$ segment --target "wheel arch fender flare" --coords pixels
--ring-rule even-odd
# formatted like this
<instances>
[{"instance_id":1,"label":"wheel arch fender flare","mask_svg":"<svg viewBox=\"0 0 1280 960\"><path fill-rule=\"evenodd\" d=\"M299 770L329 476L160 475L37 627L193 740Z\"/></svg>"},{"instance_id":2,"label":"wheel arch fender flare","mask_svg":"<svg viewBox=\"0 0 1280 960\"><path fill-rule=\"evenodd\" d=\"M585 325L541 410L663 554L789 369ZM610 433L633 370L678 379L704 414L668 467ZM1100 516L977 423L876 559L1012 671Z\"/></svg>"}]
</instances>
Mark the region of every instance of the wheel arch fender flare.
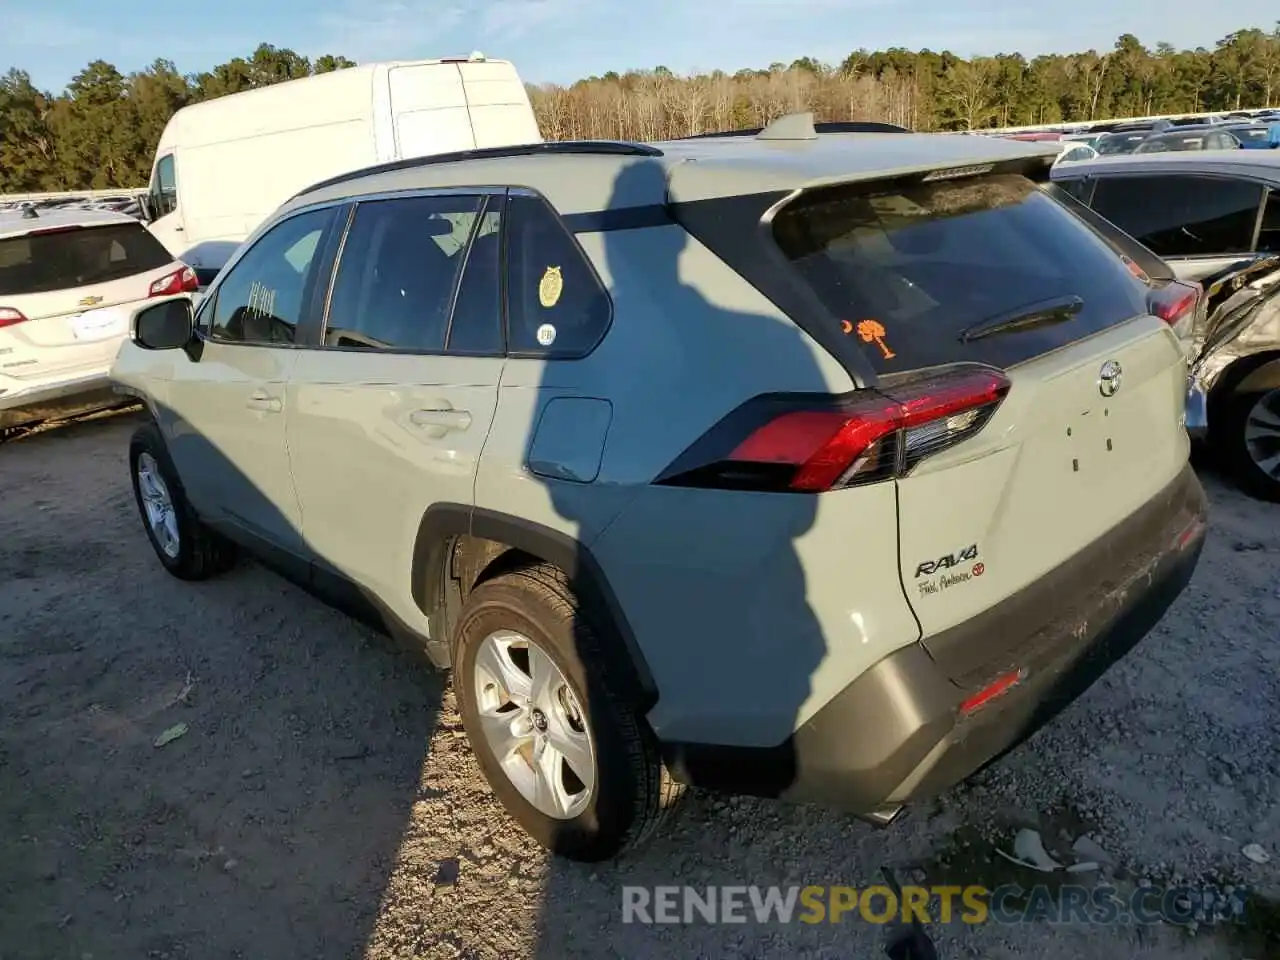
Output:
<instances>
[{"instance_id":1,"label":"wheel arch fender flare","mask_svg":"<svg viewBox=\"0 0 1280 960\"><path fill-rule=\"evenodd\" d=\"M598 627L611 631L603 646L617 656L617 662L609 665L620 669L637 706L646 713L657 700L658 692L650 668L618 600L601 567L589 548L574 537L535 522L496 511L454 503L435 503L425 513L420 521L412 552L411 591L414 602L430 622L432 639L447 648L452 625L446 593L452 546L458 537L468 536L497 544L537 559L552 564L564 572L589 619Z\"/></svg>"}]
</instances>

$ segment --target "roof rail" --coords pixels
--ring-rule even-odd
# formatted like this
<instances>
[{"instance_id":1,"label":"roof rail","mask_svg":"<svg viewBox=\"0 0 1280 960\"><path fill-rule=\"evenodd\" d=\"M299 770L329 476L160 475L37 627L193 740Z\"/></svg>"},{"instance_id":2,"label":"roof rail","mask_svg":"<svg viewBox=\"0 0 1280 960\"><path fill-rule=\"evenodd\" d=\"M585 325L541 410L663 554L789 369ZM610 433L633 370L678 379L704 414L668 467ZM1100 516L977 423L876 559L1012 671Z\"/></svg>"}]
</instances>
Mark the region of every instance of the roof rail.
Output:
<instances>
[{"instance_id":1,"label":"roof rail","mask_svg":"<svg viewBox=\"0 0 1280 960\"><path fill-rule=\"evenodd\" d=\"M809 136L797 136L795 130L800 124L791 117L803 117L804 113L781 116L771 123L768 127L705 133L678 138L682 140L735 137L759 137L774 128L774 134L764 139L813 139ZM815 135L844 133L912 133L910 129L893 124L873 121L835 121L812 123L812 130ZM787 127L779 128L778 124L783 120L789 121ZM779 136L784 131L788 132L787 136Z\"/></svg>"},{"instance_id":2,"label":"roof rail","mask_svg":"<svg viewBox=\"0 0 1280 960\"><path fill-rule=\"evenodd\" d=\"M456 162L540 155L597 155L659 157L664 153L654 146L627 141L591 140L553 141L507 146L481 148L409 158L366 167L321 181L299 191L291 200L328 187L379 174Z\"/></svg>"}]
</instances>

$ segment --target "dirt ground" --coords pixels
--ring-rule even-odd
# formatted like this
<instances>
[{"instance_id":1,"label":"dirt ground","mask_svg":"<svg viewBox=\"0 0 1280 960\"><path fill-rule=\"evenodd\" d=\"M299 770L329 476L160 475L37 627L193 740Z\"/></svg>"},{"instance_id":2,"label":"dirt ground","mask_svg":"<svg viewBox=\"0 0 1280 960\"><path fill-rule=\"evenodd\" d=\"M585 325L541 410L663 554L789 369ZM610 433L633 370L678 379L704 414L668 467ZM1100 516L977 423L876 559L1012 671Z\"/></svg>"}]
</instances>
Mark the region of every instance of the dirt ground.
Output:
<instances>
[{"instance_id":1,"label":"dirt ground","mask_svg":"<svg viewBox=\"0 0 1280 960\"><path fill-rule=\"evenodd\" d=\"M999 884L1015 869L993 850L1010 848L1017 825L1034 825L1054 844L1088 832L1115 861L1120 881L1211 879L1261 891L1243 926L952 925L938 930L943 958L1187 958L1280 956L1272 909L1280 877L1280 508L1248 500L1209 476L1213 530L1194 583L1151 636L1055 723L983 775L882 832L830 811L693 794L656 841L617 864L590 868L550 861L504 816L478 774L445 683L424 663L249 562L212 583L184 584L162 573L137 520L125 466L126 445L139 417L127 414L53 430L0 446L0 958L274 958L873 957L884 931L867 923L626 926L620 921L623 884L869 884L887 863L909 878ZM1272 858L1258 865L1240 854L1245 843L1260 843ZM157 748L155 738L179 723L186 733Z\"/></svg>"}]
</instances>

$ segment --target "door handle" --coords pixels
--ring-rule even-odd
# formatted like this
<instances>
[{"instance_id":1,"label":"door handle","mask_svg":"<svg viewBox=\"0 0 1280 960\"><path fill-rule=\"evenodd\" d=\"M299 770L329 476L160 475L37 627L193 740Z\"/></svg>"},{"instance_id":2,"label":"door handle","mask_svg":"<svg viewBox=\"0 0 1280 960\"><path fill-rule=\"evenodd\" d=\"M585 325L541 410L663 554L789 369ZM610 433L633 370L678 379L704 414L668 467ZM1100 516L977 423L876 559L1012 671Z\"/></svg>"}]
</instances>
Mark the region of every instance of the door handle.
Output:
<instances>
[{"instance_id":1,"label":"door handle","mask_svg":"<svg viewBox=\"0 0 1280 960\"><path fill-rule=\"evenodd\" d=\"M465 430L470 426L472 419L469 411L444 407L442 408L421 409L411 412L409 419L412 424L417 427L427 428L430 435L441 436L448 431L457 430Z\"/></svg>"},{"instance_id":2,"label":"door handle","mask_svg":"<svg viewBox=\"0 0 1280 960\"><path fill-rule=\"evenodd\" d=\"M258 390L246 400L246 405L249 409L273 413L279 413L282 409L282 402L280 398L271 396L263 391Z\"/></svg>"}]
</instances>

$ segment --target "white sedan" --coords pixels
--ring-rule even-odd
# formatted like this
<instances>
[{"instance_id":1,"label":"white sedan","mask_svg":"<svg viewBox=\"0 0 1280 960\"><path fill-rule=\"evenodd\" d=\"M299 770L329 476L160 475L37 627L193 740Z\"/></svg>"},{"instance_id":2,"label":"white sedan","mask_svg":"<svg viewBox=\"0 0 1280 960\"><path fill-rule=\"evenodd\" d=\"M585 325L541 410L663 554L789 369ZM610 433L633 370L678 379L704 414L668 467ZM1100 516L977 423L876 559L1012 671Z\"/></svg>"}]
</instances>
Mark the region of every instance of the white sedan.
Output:
<instances>
[{"instance_id":1,"label":"white sedan","mask_svg":"<svg viewBox=\"0 0 1280 960\"><path fill-rule=\"evenodd\" d=\"M1086 143L1075 141L1061 140L1062 151L1054 163L1066 163L1096 158L1099 154L1094 147Z\"/></svg>"},{"instance_id":2,"label":"white sedan","mask_svg":"<svg viewBox=\"0 0 1280 960\"><path fill-rule=\"evenodd\" d=\"M0 211L0 431L113 403L108 371L127 333L131 309L150 298L197 290L195 272L174 258L136 219L106 210L28 208Z\"/></svg>"}]
</instances>

